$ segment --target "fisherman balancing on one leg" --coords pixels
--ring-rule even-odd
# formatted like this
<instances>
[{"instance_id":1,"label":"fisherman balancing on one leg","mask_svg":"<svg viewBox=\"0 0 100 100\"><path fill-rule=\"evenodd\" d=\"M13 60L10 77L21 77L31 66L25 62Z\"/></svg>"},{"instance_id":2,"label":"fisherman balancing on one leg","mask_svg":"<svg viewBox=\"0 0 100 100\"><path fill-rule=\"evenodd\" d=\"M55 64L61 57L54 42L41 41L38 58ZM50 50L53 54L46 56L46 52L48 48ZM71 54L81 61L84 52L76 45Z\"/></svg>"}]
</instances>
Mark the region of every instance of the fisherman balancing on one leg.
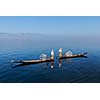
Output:
<instances>
[{"instance_id":1,"label":"fisherman balancing on one leg","mask_svg":"<svg viewBox=\"0 0 100 100\"><path fill-rule=\"evenodd\" d=\"M63 57L62 56L62 48L60 48L59 51L59 58Z\"/></svg>"},{"instance_id":2,"label":"fisherman balancing on one leg","mask_svg":"<svg viewBox=\"0 0 100 100\"><path fill-rule=\"evenodd\" d=\"M54 60L54 50L52 48L51 53L51 59Z\"/></svg>"},{"instance_id":3,"label":"fisherman balancing on one leg","mask_svg":"<svg viewBox=\"0 0 100 100\"><path fill-rule=\"evenodd\" d=\"M51 53L51 59L54 60L54 50L52 48ZM54 61L52 61L51 64L51 68L54 68Z\"/></svg>"}]
</instances>

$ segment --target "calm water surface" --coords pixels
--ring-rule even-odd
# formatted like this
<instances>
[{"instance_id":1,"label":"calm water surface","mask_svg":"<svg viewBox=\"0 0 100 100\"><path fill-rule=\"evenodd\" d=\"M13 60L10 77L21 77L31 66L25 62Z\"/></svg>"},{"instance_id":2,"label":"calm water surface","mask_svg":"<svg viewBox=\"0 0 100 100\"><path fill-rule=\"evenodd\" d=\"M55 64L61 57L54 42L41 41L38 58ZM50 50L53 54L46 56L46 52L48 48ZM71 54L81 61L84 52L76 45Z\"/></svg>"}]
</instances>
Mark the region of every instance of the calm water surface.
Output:
<instances>
[{"instance_id":1,"label":"calm water surface","mask_svg":"<svg viewBox=\"0 0 100 100\"><path fill-rule=\"evenodd\" d=\"M76 39L73 38L72 40L67 37L63 36L53 36L39 35L41 34L36 35L35 33L35 35L29 34L31 35L24 34L18 35L4 34L6 35L1 34L0 37L0 82L7 83L12 82L23 83L21 82L28 83L53 83L81 83L85 82L86 83L90 82L94 83L96 82L100 82L100 53L99 42L98 44L87 40L80 42L80 38ZM67 59L60 61L55 57L55 60L53 64L53 62L37 64L26 65L22 66L17 64L13 64L9 61L14 60L21 60L34 59L38 59L40 55L40 54L45 53L49 55L50 57L50 52L52 48L55 50L55 54L56 56L58 55L58 51L61 46L63 48L63 52L64 54L67 50L71 49L73 53L80 53L86 51L89 53L88 56L88 58L81 58ZM61 64L61 66L58 65Z\"/></svg>"}]
</instances>

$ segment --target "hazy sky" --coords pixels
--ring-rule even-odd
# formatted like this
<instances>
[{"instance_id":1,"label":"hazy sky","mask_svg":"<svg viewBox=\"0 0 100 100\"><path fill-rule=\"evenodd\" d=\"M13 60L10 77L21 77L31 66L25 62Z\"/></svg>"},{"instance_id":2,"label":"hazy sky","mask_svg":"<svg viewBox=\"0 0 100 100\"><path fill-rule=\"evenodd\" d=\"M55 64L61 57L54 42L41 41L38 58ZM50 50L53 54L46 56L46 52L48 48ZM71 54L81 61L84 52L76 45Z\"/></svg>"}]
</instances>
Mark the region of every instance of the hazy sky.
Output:
<instances>
[{"instance_id":1,"label":"hazy sky","mask_svg":"<svg viewBox=\"0 0 100 100\"><path fill-rule=\"evenodd\" d=\"M1 16L3 17L0 17L0 32L9 33L28 33L26 32L33 33L37 33L54 34L60 34L77 35L99 35L100 31L100 17L59 17L61 16L57 17L56 16L54 17L26 17L28 16L24 17L25 16L21 17L10 17L4 16L6 17Z\"/></svg>"}]
</instances>

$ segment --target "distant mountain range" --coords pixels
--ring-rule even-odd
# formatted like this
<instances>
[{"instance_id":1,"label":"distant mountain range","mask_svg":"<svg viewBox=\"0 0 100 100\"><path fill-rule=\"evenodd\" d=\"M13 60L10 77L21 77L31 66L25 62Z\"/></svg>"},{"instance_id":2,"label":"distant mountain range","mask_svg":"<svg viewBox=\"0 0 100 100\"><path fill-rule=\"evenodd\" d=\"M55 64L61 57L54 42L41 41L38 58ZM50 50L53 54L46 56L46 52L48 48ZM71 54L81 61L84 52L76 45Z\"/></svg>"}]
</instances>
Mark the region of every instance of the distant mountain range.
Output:
<instances>
[{"instance_id":1,"label":"distant mountain range","mask_svg":"<svg viewBox=\"0 0 100 100\"><path fill-rule=\"evenodd\" d=\"M7 34L12 35L44 35L41 33L6 33L0 32L0 35L9 35Z\"/></svg>"}]
</instances>

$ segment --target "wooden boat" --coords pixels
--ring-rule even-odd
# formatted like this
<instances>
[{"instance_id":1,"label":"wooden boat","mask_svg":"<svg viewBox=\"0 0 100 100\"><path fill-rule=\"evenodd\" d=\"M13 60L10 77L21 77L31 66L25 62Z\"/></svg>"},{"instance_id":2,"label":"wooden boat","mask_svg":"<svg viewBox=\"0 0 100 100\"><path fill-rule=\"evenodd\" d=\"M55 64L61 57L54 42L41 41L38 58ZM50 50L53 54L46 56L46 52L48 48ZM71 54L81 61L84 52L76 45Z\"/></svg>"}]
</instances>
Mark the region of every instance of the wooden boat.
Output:
<instances>
[{"instance_id":1,"label":"wooden boat","mask_svg":"<svg viewBox=\"0 0 100 100\"><path fill-rule=\"evenodd\" d=\"M35 60L37 59L31 60L20 60L16 61L12 60L11 62L13 63L17 63L28 64L33 64L38 63L49 62L54 61L54 59L48 58L47 59L43 59Z\"/></svg>"},{"instance_id":2,"label":"wooden boat","mask_svg":"<svg viewBox=\"0 0 100 100\"><path fill-rule=\"evenodd\" d=\"M33 64L38 63L49 62L54 61L54 50L52 50L51 53L51 57L49 57L45 54L41 54L40 57L40 59L28 60L16 60L18 61L11 60L12 63L16 63L27 64Z\"/></svg>"},{"instance_id":3,"label":"wooden boat","mask_svg":"<svg viewBox=\"0 0 100 100\"><path fill-rule=\"evenodd\" d=\"M87 56L85 56L89 53L86 52L85 53L79 54L73 54L69 56L65 55L65 54L61 57L59 57L59 59L63 59L72 58L77 58L82 57L87 58Z\"/></svg>"}]
</instances>

